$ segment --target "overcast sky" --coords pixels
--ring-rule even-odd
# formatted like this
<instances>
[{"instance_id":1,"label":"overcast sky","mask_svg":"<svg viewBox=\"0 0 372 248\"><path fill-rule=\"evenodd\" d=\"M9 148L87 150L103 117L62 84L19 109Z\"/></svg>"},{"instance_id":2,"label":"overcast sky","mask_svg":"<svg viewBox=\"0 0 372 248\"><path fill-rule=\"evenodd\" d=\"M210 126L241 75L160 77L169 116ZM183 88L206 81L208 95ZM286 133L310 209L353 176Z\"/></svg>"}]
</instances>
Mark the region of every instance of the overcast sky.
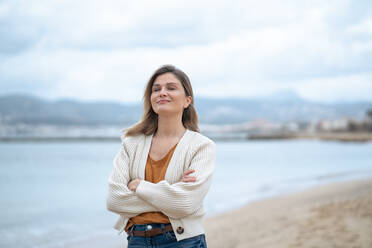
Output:
<instances>
[{"instance_id":1,"label":"overcast sky","mask_svg":"<svg viewBox=\"0 0 372 248\"><path fill-rule=\"evenodd\" d=\"M146 81L158 67L164 64L174 64L189 75L196 96L217 97L261 97L284 91L292 91L307 99L329 102L342 101L372 100L372 1L319 0L225 1L142 1L119 1L31 0L0 0L0 94L17 93L28 93L51 99L66 97L82 100L111 100L125 102L141 101Z\"/></svg>"}]
</instances>

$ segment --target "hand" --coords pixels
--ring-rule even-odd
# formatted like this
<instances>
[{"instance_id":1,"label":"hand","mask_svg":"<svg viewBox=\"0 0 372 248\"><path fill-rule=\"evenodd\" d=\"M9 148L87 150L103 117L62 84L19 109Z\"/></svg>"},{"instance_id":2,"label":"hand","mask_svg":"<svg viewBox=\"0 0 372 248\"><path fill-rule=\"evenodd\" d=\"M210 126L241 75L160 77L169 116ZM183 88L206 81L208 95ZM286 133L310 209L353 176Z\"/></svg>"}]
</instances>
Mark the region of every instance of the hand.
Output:
<instances>
[{"instance_id":1,"label":"hand","mask_svg":"<svg viewBox=\"0 0 372 248\"><path fill-rule=\"evenodd\" d=\"M139 179L135 179L131 181L130 181L127 186L128 186L129 190L133 191L134 193L136 190L136 189L140 183L142 181Z\"/></svg>"},{"instance_id":2,"label":"hand","mask_svg":"<svg viewBox=\"0 0 372 248\"><path fill-rule=\"evenodd\" d=\"M183 176L181 180L181 182L194 182L196 181L196 177L194 176L190 176L188 175L192 173L196 171L194 170L189 170L185 172L184 172Z\"/></svg>"}]
</instances>

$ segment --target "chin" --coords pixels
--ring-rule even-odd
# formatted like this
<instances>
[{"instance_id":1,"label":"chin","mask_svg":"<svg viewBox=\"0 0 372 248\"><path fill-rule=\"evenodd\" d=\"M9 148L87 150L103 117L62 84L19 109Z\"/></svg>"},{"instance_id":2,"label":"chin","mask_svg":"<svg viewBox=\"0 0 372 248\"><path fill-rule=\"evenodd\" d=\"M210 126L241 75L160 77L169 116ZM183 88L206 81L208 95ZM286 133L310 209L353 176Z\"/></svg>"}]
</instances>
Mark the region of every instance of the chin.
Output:
<instances>
[{"instance_id":1,"label":"chin","mask_svg":"<svg viewBox=\"0 0 372 248\"><path fill-rule=\"evenodd\" d=\"M173 109L159 108L161 109L157 109L156 113L159 115L173 115L178 113L178 111Z\"/></svg>"}]
</instances>

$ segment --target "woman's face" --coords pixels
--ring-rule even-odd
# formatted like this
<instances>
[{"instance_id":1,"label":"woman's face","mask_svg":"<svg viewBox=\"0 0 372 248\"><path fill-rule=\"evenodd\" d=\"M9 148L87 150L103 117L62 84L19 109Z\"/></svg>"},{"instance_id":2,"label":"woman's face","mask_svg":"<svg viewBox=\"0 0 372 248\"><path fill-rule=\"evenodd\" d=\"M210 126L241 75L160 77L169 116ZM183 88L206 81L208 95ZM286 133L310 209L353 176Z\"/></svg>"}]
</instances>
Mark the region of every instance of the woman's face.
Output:
<instances>
[{"instance_id":1,"label":"woman's face","mask_svg":"<svg viewBox=\"0 0 372 248\"><path fill-rule=\"evenodd\" d=\"M151 97L151 104L154 112L160 115L178 114L183 112L184 108L188 107L191 102L191 96L186 97L184 89L181 82L177 78L174 74L170 73L166 73L157 77L153 84L152 88Z\"/></svg>"}]
</instances>

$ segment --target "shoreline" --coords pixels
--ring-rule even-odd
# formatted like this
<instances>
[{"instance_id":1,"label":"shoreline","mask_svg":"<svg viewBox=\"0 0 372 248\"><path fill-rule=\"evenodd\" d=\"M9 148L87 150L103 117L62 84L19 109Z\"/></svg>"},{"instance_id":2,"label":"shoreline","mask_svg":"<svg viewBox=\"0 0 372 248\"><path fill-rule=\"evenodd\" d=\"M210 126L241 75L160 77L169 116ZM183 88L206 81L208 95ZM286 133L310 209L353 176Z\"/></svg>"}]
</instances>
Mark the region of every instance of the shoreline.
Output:
<instances>
[{"instance_id":1,"label":"shoreline","mask_svg":"<svg viewBox=\"0 0 372 248\"><path fill-rule=\"evenodd\" d=\"M368 248L372 247L372 177L365 179L354 179L347 181L335 182L319 185L297 192L268 197L260 200L250 202L241 207L208 217L204 221L206 239L209 248L296 248L331 247L347 248L351 247ZM87 247L94 248L102 247L117 248L125 248L127 244L126 235L117 235L116 231L110 229L100 236L86 238L72 242L66 242L63 247L70 248Z\"/></svg>"},{"instance_id":2,"label":"shoreline","mask_svg":"<svg viewBox=\"0 0 372 248\"><path fill-rule=\"evenodd\" d=\"M251 202L240 208L206 218L205 223L208 246L212 248L224 248L229 247L233 248L254 247L333 247L372 247L372 178L358 179L315 186L300 192L266 198L262 200Z\"/></svg>"},{"instance_id":3,"label":"shoreline","mask_svg":"<svg viewBox=\"0 0 372 248\"><path fill-rule=\"evenodd\" d=\"M328 140L346 142L367 142L372 141L372 132L320 132L316 133L300 132L282 132L284 133L264 134L253 134L248 136L248 140L280 140L284 139L288 140L288 139L317 140Z\"/></svg>"}]
</instances>

